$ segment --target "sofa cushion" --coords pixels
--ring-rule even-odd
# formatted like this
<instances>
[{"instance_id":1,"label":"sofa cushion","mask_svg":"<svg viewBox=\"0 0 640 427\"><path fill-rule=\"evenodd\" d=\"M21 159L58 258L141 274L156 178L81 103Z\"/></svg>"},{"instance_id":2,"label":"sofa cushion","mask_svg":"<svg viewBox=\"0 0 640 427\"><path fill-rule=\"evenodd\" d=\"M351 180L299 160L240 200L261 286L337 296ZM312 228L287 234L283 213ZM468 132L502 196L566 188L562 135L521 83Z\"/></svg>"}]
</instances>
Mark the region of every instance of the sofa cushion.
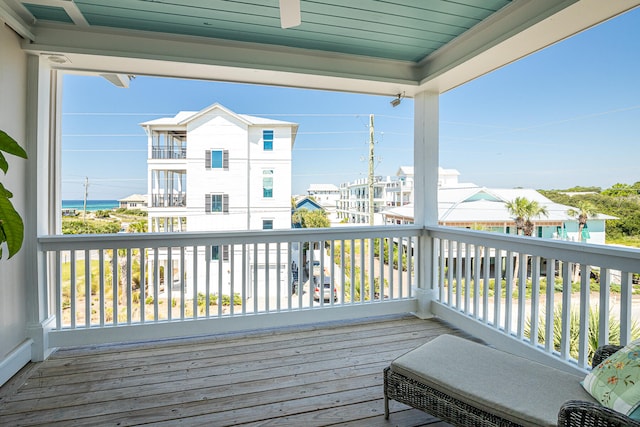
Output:
<instances>
[{"instance_id":1,"label":"sofa cushion","mask_svg":"<svg viewBox=\"0 0 640 427\"><path fill-rule=\"evenodd\" d=\"M635 341L624 347L606 359L591 371L584 380L583 386L592 396L605 406L627 415L634 417L639 415L634 413L640 404L640 341Z\"/></svg>"},{"instance_id":2,"label":"sofa cushion","mask_svg":"<svg viewBox=\"0 0 640 427\"><path fill-rule=\"evenodd\" d=\"M565 401L574 399L596 402L580 385L582 377L572 374L461 338L449 335L443 335L401 356L392 362L391 370L429 386L480 409L524 426L556 426L559 409Z\"/></svg>"}]
</instances>

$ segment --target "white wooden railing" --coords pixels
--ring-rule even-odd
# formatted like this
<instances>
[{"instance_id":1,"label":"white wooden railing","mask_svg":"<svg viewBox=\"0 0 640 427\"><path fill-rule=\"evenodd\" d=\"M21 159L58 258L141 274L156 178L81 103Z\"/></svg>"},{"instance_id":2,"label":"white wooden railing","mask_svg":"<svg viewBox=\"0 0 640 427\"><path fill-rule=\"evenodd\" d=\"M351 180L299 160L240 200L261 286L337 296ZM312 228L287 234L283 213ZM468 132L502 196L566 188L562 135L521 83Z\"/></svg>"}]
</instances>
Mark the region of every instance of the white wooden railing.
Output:
<instances>
[{"instance_id":1,"label":"white wooden railing","mask_svg":"<svg viewBox=\"0 0 640 427\"><path fill-rule=\"evenodd\" d=\"M638 337L633 334L640 321L632 309L632 297L640 269L640 251L628 248L558 241L442 227L426 227L426 233L433 246L431 290L434 296L432 309L435 314L477 336L506 349L549 363L549 355L562 362L562 366L572 365L579 371L589 367L590 347L609 343L609 333L619 336L622 345ZM551 287L547 283L547 278L553 278Z\"/></svg>"},{"instance_id":2,"label":"white wooden railing","mask_svg":"<svg viewBox=\"0 0 640 427\"><path fill-rule=\"evenodd\" d=\"M112 341L192 335L214 330L211 322L202 325L202 321L254 318L253 323L236 321L232 328L228 322L217 328L224 330L272 325L263 315L289 314L295 312L323 312L333 308L337 318L346 317L345 311L359 317L369 314L411 311L415 304L413 288L416 282L415 269L420 227L351 227L328 229L237 232L120 234L115 235L41 236L39 243L46 265L52 295L54 324L49 339L57 345L71 345L82 342L100 343ZM309 275L306 264L313 266L319 260L318 266L309 271L320 276L307 282ZM315 286L313 282L324 283L325 277L332 287L325 290ZM331 314L315 314L315 319L332 319ZM399 269L393 258L401 260ZM385 256L377 256L374 247ZM156 329L139 327L155 325ZM291 293L295 284L298 293ZM298 321L290 317L289 324ZM118 331L104 334L109 329Z\"/></svg>"},{"instance_id":3,"label":"white wooden railing","mask_svg":"<svg viewBox=\"0 0 640 427\"><path fill-rule=\"evenodd\" d=\"M590 348L610 342L609 330L624 344L632 340L638 323L631 300L640 270L640 250L531 238L445 227L388 226L384 227L352 227L325 229L210 233L166 233L69 236L46 236L39 238L52 293L54 325L49 337L52 346L172 337L327 320L419 311L416 287L432 298L431 313L490 343L529 358L574 371L584 371L589 365ZM313 285L304 271L307 261L320 284L327 276L331 286L327 291ZM598 315L589 322L589 312L597 307ZM547 277L553 277L552 286L547 286ZM296 278L298 293L292 293ZM422 255L419 248L429 248Z\"/></svg>"}]
</instances>

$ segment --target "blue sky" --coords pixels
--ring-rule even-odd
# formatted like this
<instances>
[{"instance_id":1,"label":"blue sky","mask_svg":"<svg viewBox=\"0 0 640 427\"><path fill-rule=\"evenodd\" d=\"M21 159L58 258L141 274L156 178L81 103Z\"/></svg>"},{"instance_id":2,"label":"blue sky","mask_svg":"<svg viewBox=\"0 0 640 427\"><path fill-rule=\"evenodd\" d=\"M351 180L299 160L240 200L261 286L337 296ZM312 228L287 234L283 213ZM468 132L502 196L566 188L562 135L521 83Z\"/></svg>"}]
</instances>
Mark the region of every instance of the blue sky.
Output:
<instances>
[{"instance_id":1,"label":"blue sky","mask_svg":"<svg viewBox=\"0 0 640 427\"><path fill-rule=\"evenodd\" d=\"M640 180L640 8L628 13L442 95L440 99L440 166L459 170L461 181L491 187L565 188L577 185L608 187L617 182L633 183ZM89 181L89 199L115 199L146 192L146 137L139 123L160 117L171 116L182 110L196 111L218 102L238 113L262 116L299 123L299 132L293 151L293 194L302 194L311 183L339 183L366 177L367 167L369 114L375 117L377 175L394 175L400 166L413 164L413 101L407 98L396 108L391 107L388 97L137 76L128 89L117 88L100 77L67 75L64 79L62 133L62 199L83 199L85 176Z\"/></svg>"}]
</instances>

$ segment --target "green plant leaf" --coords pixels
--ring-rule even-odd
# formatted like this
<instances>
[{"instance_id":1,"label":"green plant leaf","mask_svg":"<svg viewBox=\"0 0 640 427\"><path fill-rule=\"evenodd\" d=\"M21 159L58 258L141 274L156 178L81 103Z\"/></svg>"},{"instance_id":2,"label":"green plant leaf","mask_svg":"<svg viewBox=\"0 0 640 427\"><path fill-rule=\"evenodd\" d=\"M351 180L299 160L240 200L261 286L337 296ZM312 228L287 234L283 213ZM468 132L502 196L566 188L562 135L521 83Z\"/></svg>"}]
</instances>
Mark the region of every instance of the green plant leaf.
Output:
<instances>
[{"instance_id":1,"label":"green plant leaf","mask_svg":"<svg viewBox=\"0 0 640 427\"><path fill-rule=\"evenodd\" d=\"M8 169L8 163L4 155L0 151L0 168L6 175L6 173Z\"/></svg>"},{"instance_id":2,"label":"green plant leaf","mask_svg":"<svg viewBox=\"0 0 640 427\"><path fill-rule=\"evenodd\" d=\"M18 252L22 245L24 236L24 225L20 216L10 201L11 194L0 182L0 245L6 241L10 258Z\"/></svg>"},{"instance_id":3,"label":"green plant leaf","mask_svg":"<svg viewBox=\"0 0 640 427\"><path fill-rule=\"evenodd\" d=\"M11 137L4 131L0 130L0 150L13 155L26 159L27 155L26 151L18 144L18 142Z\"/></svg>"}]
</instances>

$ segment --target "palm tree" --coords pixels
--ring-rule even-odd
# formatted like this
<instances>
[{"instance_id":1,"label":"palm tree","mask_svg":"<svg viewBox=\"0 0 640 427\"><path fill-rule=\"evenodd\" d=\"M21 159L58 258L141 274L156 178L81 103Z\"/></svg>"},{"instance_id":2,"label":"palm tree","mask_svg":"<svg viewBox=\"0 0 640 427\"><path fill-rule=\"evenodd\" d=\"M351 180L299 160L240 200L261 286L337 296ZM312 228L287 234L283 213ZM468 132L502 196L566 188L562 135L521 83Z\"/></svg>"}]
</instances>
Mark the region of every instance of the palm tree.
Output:
<instances>
[{"instance_id":1,"label":"palm tree","mask_svg":"<svg viewBox=\"0 0 640 427\"><path fill-rule=\"evenodd\" d=\"M577 202L577 209L571 208L566 213L571 217L578 218L578 238L581 243L587 240L583 236L583 231L587 226L587 220L594 217L597 214L595 206L591 202L582 200ZM579 280L579 264L573 264L573 276L572 280L575 282Z\"/></svg>"},{"instance_id":2,"label":"palm tree","mask_svg":"<svg viewBox=\"0 0 640 427\"><path fill-rule=\"evenodd\" d=\"M513 217L516 225L517 233L518 235L522 229L524 235L528 236L532 236L534 228L533 222L530 219L543 215L548 217L548 212L545 206L541 206L536 200L529 200L524 197L517 197L513 201L506 202L506 208ZM519 257L516 257L516 262L514 268L514 274L517 282L519 263ZM527 257L525 255L524 265L526 266L528 263Z\"/></svg>"},{"instance_id":3,"label":"palm tree","mask_svg":"<svg viewBox=\"0 0 640 427\"><path fill-rule=\"evenodd\" d=\"M536 201L528 201L526 208L525 217L524 234L527 236L532 236L534 228L533 222L530 220L533 218L538 218L541 216L548 216L548 212L546 207L542 206Z\"/></svg>"},{"instance_id":4,"label":"palm tree","mask_svg":"<svg viewBox=\"0 0 640 427\"><path fill-rule=\"evenodd\" d=\"M526 211L526 207L529 201L523 197L517 197L512 201L508 201L505 205L511 216L513 216L515 221L517 233L516 234L520 235L520 231L524 229L524 218Z\"/></svg>"},{"instance_id":5,"label":"palm tree","mask_svg":"<svg viewBox=\"0 0 640 427\"><path fill-rule=\"evenodd\" d=\"M579 241L584 241L582 233L584 229L587 225L587 220L594 217L597 213L596 208L591 202L587 201L578 201L577 204L577 209L572 208L567 211L567 213L570 217L575 218L577 217L579 226L578 235Z\"/></svg>"}]
</instances>

